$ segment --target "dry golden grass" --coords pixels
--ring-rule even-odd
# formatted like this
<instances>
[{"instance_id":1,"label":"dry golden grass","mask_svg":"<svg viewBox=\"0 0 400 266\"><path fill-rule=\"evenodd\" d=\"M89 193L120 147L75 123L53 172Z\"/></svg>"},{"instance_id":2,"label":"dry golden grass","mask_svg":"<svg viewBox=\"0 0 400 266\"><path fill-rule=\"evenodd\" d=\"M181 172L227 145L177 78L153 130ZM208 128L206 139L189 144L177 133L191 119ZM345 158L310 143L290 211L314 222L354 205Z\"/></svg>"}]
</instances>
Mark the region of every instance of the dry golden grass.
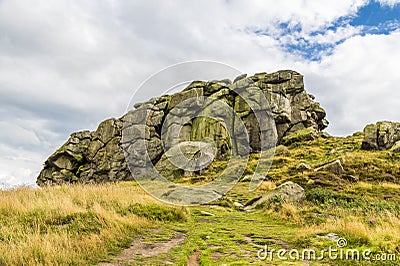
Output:
<instances>
[{"instance_id":1,"label":"dry golden grass","mask_svg":"<svg viewBox=\"0 0 400 266\"><path fill-rule=\"evenodd\" d=\"M0 264L11 265L88 265L106 259L113 253L128 245L132 237L143 229L152 225L151 214L155 220L163 220L162 214L168 213L176 213L177 219L184 218L185 213L180 209L160 204L150 197L138 186L134 183L111 184L78 186L80 185L51 187L41 189L23 188L7 191L0 191Z\"/></svg>"},{"instance_id":2,"label":"dry golden grass","mask_svg":"<svg viewBox=\"0 0 400 266\"><path fill-rule=\"evenodd\" d=\"M298 207L290 203L282 203L282 204L278 210L272 210L270 209L265 211L265 214L275 218L279 220L288 221L302 226L303 222L301 215L300 216Z\"/></svg>"},{"instance_id":3,"label":"dry golden grass","mask_svg":"<svg viewBox=\"0 0 400 266\"><path fill-rule=\"evenodd\" d=\"M398 248L400 241L400 218L387 211L386 212L367 221L362 217L349 215L341 219L328 219L324 224L304 226L298 234L298 238L301 239L307 236L318 234L324 234L332 232L336 233L342 237L345 237L348 241L349 245L354 246L364 246L373 247L374 250L395 253L399 252ZM338 210L338 213L343 211Z\"/></svg>"},{"instance_id":4,"label":"dry golden grass","mask_svg":"<svg viewBox=\"0 0 400 266\"><path fill-rule=\"evenodd\" d=\"M275 188L276 188L276 183L273 181L272 181L266 180L268 181L263 181L259 186L257 189L257 191L263 192L267 192Z\"/></svg>"},{"instance_id":5,"label":"dry golden grass","mask_svg":"<svg viewBox=\"0 0 400 266\"><path fill-rule=\"evenodd\" d=\"M374 185L380 187L394 189L400 189L400 184L391 183L387 182L382 182L375 184L364 182L359 182L354 186L357 187L363 188L370 189L374 187Z\"/></svg>"}]
</instances>

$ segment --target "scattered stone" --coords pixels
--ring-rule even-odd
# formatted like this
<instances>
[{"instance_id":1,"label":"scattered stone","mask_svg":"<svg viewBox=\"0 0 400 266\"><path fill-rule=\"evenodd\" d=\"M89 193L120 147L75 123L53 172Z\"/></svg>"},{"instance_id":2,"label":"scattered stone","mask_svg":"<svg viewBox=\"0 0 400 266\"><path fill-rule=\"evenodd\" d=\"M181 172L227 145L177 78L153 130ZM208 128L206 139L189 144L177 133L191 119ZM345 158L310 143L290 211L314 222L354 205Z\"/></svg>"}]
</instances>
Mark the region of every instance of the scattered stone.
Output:
<instances>
[{"instance_id":1,"label":"scattered stone","mask_svg":"<svg viewBox=\"0 0 400 266\"><path fill-rule=\"evenodd\" d=\"M386 195L383 197L385 201L386 200L394 198L393 197L393 195L389 194L387 195Z\"/></svg>"},{"instance_id":2,"label":"scattered stone","mask_svg":"<svg viewBox=\"0 0 400 266\"><path fill-rule=\"evenodd\" d=\"M328 240L336 242L341 238L335 233L328 233L327 235L321 236L317 235L318 238L328 239Z\"/></svg>"},{"instance_id":3,"label":"scattered stone","mask_svg":"<svg viewBox=\"0 0 400 266\"><path fill-rule=\"evenodd\" d=\"M306 171L311 170L311 166L307 165L309 164L302 163L300 164L296 167L296 170L304 172L302 171Z\"/></svg>"},{"instance_id":4,"label":"scattered stone","mask_svg":"<svg viewBox=\"0 0 400 266\"><path fill-rule=\"evenodd\" d=\"M200 214L203 216L215 216L215 215L209 212L204 211L200 211Z\"/></svg>"},{"instance_id":5,"label":"scattered stone","mask_svg":"<svg viewBox=\"0 0 400 266\"><path fill-rule=\"evenodd\" d=\"M358 182L359 180L359 178L355 176L351 175L344 175L340 176L343 177L341 178L350 182Z\"/></svg>"},{"instance_id":6,"label":"scattered stone","mask_svg":"<svg viewBox=\"0 0 400 266\"><path fill-rule=\"evenodd\" d=\"M336 161L323 165L315 169L315 171L326 171L331 172L337 175L340 175L344 173L344 170L342 165L340 161L341 160L336 160Z\"/></svg>"},{"instance_id":7,"label":"scattered stone","mask_svg":"<svg viewBox=\"0 0 400 266\"><path fill-rule=\"evenodd\" d=\"M299 185L291 181L287 181L274 189L269 191L263 196L258 200L251 205L251 208L246 209L250 209L258 206L268 201L274 197L274 196L278 196L283 200L286 202L295 203L302 203L305 199L305 193L303 188Z\"/></svg>"},{"instance_id":8,"label":"scattered stone","mask_svg":"<svg viewBox=\"0 0 400 266\"><path fill-rule=\"evenodd\" d=\"M233 205L237 208L241 208L239 209L244 208L244 205L240 203L236 202L233 203Z\"/></svg>"}]
</instances>

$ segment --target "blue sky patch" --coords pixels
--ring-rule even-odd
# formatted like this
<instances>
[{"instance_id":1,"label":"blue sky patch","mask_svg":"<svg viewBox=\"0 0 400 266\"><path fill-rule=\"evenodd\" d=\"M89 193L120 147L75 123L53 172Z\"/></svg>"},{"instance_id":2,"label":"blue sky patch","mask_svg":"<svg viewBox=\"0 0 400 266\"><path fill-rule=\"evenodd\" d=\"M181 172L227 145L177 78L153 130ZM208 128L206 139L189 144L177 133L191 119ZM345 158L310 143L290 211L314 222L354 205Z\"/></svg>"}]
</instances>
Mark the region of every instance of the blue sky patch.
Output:
<instances>
[{"instance_id":1,"label":"blue sky patch","mask_svg":"<svg viewBox=\"0 0 400 266\"><path fill-rule=\"evenodd\" d=\"M386 5L382 5L377 2L373 1L359 9L356 16L350 21L350 25L355 26L376 26L380 25L385 24L389 21L398 21L400 18L400 5L396 5L393 7Z\"/></svg>"},{"instance_id":2,"label":"blue sky patch","mask_svg":"<svg viewBox=\"0 0 400 266\"><path fill-rule=\"evenodd\" d=\"M372 1L360 8L356 14L342 17L333 22L325 28L310 33L304 34L301 24L292 24L288 22L278 22L276 25L277 32L272 33L267 30L259 29L252 31L258 35L265 35L273 38L279 42L282 49L291 54L297 55L312 61L319 61L323 57L331 54L335 47L354 35L359 35L363 36L367 34L387 34L400 29L400 4L392 6L383 5L376 1ZM345 27L352 28L356 28L354 34L345 35L342 37L337 35L337 31ZM330 31L338 37L331 41L322 40L323 38L315 38L323 35Z\"/></svg>"}]
</instances>

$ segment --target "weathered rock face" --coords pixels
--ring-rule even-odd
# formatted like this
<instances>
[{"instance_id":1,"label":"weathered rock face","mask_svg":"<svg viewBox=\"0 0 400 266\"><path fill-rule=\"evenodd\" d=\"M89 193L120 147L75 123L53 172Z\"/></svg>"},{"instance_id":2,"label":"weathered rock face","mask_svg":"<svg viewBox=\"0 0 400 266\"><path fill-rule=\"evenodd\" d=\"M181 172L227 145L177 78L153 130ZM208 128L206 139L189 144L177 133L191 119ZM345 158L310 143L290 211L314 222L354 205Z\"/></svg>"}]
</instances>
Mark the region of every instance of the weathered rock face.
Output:
<instances>
[{"instance_id":1,"label":"weathered rock face","mask_svg":"<svg viewBox=\"0 0 400 266\"><path fill-rule=\"evenodd\" d=\"M261 90L269 104L276 127L277 143L282 143L283 138L302 130L316 133L327 127L326 113L304 89L303 76L294 71L286 70L273 73L259 73L247 78L245 74L237 77L232 84L231 80L213 81L195 81L181 92L152 99L144 104L136 104L135 108L119 119L109 119L101 123L95 132L86 131L73 133L67 142L46 160L44 167L37 180L37 185L56 184L67 182L89 183L108 182L133 179L130 169L135 174L143 174L149 161L162 168L169 150L180 143L208 139L214 143L215 153L213 158L223 159L232 152L239 155L259 151L262 145L261 138L265 133L250 105L234 91L239 91L250 96L251 101L258 102L257 96L252 93L254 89ZM218 105L213 106L212 100L206 109L201 109L205 98L225 103L226 109ZM231 138L232 128L239 128L244 127L246 133ZM185 148L188 152L187 157L196 156L199 151L189 145ZM249 145L243 145L247 134Z\"/></svg>"},{"instance_id":2,"label":"weathered rock face","mask_svg":"<svg viewBox=\"0 0 400 266\"><path fill-rule=\"evenodd\" d=\"M156 163L155 167L162 175L166 177L170 177L172 181L176 178L183 176L192 176L196 174L200 174L201 170L207 167L214 159L215 151L211 145L208 145L202 142L195 142L187 141L178 144L173 147L163 154L160 160Z\"/></svg>"},{"instance_id":3,"label":"weathered rock face","mask_svg":"<svg viewBox=\"0 0 400 266\"><path fill-rule=\"evenodd\" d=\"M121 148L121 136L122 122L116 118L103 121L94 132L85 131L73 133L65 144L46 160L44 167L37 180L37 185L55 184L59 184L67 182L78 182L82 183L115 181L120 180L128 180L133 179L127 168L123 151Z\"/></svg>"},{"instance_id":4,"label":"weathered rock face","mask_svg":"<svg viewBox=\"0 0 400 266\"><path fill-rule=\"evenodd\" d=\"M396 122L392 122L382 121L375 124L371 124L367 125L364 129L364 139L362 145L362 149L369 150L382 150L389 149L394 146L395 143L400 140L400 123Z\"/></svg>"}]
</instances>

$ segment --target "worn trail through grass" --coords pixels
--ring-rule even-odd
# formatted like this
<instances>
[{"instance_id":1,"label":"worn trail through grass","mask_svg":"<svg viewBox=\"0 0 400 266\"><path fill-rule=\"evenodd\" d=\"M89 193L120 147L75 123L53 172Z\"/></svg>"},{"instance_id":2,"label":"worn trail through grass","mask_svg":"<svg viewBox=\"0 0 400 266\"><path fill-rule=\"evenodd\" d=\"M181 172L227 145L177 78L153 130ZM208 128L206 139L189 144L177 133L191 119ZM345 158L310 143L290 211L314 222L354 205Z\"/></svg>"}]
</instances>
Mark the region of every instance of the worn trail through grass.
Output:
<instances>
[{"instance_id":1,"label":"worn trail through grass","mask_svg":"<svg viewBox=\"0 0 400 266\"><path fill-rule=\"evenodd\" d=\"M130 247L126 249L109 263L103 263L102 266L111 265L220 265L228 264L243 265L250 263L263 265L263 261L257 257L257 251L267 245L278 249L285 248L290 248L289 240L294 238L296 231L296 226L287 222L278 221L258 214L253 214L235 210L228 210L222 207L210 206L205 206L192 209L191 221L184 224L162 224L163 228L153 229L133 241ZM203 216L203 210L214 215L212 216Z\"/></svg>"}]
</instances>

